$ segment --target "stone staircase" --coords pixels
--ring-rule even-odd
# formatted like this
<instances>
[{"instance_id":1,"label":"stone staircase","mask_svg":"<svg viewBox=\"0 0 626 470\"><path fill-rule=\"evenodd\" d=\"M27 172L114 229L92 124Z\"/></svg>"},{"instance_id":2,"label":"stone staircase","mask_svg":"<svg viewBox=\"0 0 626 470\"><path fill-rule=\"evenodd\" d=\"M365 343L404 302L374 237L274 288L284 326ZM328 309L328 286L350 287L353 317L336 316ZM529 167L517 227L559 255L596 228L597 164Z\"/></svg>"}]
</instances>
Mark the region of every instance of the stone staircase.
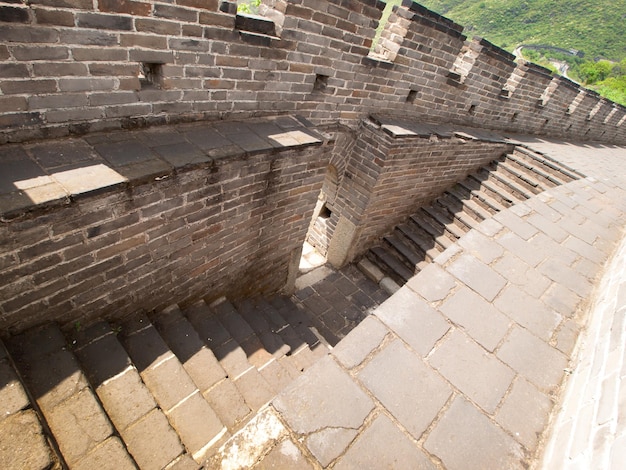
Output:
<instances>
[{"instance_id":1,"label":"stone staircase","mask_svg":"<svg viewBox=\"0 0 626 470\"><path fill-rule=\"evenodd\" d=\"M513 152L482 167L446 191L427 206L420 208L404 222L396 226L392 232L382 238L381 242L368 251L359 266L371 277L379 281L382 275L401 286L421 270L436 257L472 228L506 208L523 201L548 189L581 178L576 171L545 156L518 146Z\"/></svg>"},{"instance_id":2,"label":"stone staircase","mask_svg":"<svg viewBox=\"0 0 626 470\"><path fill-rule=\"evenodd\" d=\"M269 299L249 299L234 303L221 299L209 305L203 301L182 308L175 304L162 311L136 317L121 323L103 321L83 327L79 323L65 329L51 324L8 338L0 349L0 405L0 468L48 469L53 468L88 469L100 468L183 469L199 468L267 403L305 370L328 352L327 346L317 335L304 312L287 297L277 296Z\"/></svg>"}]
</instances>

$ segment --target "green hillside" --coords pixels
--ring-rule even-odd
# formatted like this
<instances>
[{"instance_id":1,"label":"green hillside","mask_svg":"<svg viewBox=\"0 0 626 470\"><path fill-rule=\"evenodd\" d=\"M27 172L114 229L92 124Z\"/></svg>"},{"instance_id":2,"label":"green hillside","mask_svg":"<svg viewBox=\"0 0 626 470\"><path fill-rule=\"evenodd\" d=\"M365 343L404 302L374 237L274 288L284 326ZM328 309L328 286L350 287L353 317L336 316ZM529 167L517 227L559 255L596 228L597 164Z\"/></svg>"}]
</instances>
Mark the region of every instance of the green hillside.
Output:
<instances>
[{"instance_id":1,"label":"green hillside","mask_svg":"<svg viewBox=\"0 0 626 470\"><path fill-rule=\"evenodd\" d=\"M626 57L626 0L420 0L418 3L463 25L468 36L478 35L510 51L520 44L550 45L568 49L575 49L583 51L587 59L602 58L618 61Z\"/></svg>"}]
</instances>

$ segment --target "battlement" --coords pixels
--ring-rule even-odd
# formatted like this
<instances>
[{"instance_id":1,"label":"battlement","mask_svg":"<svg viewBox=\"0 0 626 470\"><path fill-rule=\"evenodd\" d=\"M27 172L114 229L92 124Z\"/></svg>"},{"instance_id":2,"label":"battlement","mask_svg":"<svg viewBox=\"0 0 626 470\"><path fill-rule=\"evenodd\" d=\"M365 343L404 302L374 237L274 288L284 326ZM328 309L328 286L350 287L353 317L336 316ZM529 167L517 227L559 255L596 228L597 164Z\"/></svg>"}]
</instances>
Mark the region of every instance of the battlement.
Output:
<instances>
[{"instance_id":1,"label":"battlement","mask_svg":"<svg viewBox=\"0 0 626 470\"><path fill-rule=\"evenodd\" d=\"M467 39L461 26L409 0L396 8L382 35L384 43L372 53L372 44L384 4L376 0L305 0L263 1L263 18L242 18L233 2L213 0L142 1L36 0L28 2L0 2L0 142L14 142L176 122L297 113L317 124L339 122L356 128L360 119L373 112L437 123L449 122L498 130L622 144L626 142L625 109L564 78L553 78L548 70L523 62L517 64L509 53L481 38Z\"/></svg>"}]
</instances>

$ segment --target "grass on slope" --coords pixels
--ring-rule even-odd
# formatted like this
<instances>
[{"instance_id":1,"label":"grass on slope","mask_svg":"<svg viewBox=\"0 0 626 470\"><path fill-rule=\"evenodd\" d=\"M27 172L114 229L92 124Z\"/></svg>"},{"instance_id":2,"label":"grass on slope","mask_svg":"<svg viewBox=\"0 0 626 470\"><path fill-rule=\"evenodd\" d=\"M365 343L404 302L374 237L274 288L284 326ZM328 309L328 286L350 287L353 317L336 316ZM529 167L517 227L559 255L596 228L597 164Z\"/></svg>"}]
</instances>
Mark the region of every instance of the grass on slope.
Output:
<instances>
[{"instance_id":1,"label":"grass on slope","mask_svg":"<svg viewBox=\"0 0 626 470\"><path fill-rule=\"evenodd\" d=\"M508 50L512 50L519 44L540 44L582 50L588 59L600 57L619 61L626 56L626 0L433 0L420 0L418 3L451 19L465 27L465 33L469 36L478 35Z\"/></svg>"}]
</instances>

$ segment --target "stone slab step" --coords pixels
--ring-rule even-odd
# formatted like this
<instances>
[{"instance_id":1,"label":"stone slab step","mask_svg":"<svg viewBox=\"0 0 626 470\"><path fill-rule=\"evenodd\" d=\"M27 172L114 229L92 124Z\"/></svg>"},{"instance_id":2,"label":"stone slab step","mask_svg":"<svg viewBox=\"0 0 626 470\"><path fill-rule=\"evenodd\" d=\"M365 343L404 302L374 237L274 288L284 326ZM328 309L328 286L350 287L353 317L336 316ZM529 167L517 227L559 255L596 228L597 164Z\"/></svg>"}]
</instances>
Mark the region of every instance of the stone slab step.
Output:
<instances>
[{"instance_id":1,"label":"stone slab step","mask_svg":"<svg viewBox=\"0 0 626 470\"><path fill-rule=\"evenodd\" d=\"M520 200L528 199L539 192L542 192L534 188L530 189L521 184L519 179L511 176L510 172L502 170L502 167L497 164L493 164L482 168L489 171L494 180L502 184L510 192Z\"/></svg>"},{"instance_id":2,"label":"stone slab step","mask_svg":"<svg viewBox=\"0 0 626 470\"><path fill-rule=\"evenodd\" d=\"M459 226L454 222L454 217L440 209L435 205L430 205L422 208L423 212L424 212L431 218L443 226L447 232L449 232L456 240L465 234L465 231Z\"/></svg>"},{"instance_id":3,"label":"stone slab step","mask_svg":"<svg viewBox=\"0 0 626 470\"><path fill-rule=\"evenodd\" d=\"M502 194L499 193L500 188L495 186L491 183L485 181L483 176L473 174L473 175L458 183L469 190L480 200L497 212L505 209L513 205L514 199L510 197L505 198Z\"/></svg>"},{"instance_id":4,"label":"stone slab step","mask_svg":"<svg viewBox=\"0 0 626 470\"><path fill-rule=\"evenodd\" d=\"M378 246L370 249L370 252L375 256L378 263L386 271L391 273L395 277L400 278L403 282L407 282L415 274L387 250L382 247Z\"/></svg>"},{"instance_id":5,"label":"stone slab step","mask_svg":"<svg viewBox=\"0 0 626 470\"><path fill-rule=\"evenodd\" d=\"M158 407L149 390L142 381L138 372L116 335L107 323L100 322L72 335L76 353L81 365L108 415L118 431L130 453L140 468L157 468L167 466L185 452L176 433L163 413ZM148 435L153 437L149 440L143 439Z\"/></svg>"},{"instance_id":6,"label":"stone slab step","mask_svg":"<svg viewBox=\"0 0 626 470\"><path fill-rule=\"evenodd\" d=\"M545 171L541 165L533 161L529 162L515 153L506 155L506 160L511 167L532 173L536 177L538 177L544 187L555 187L566 183L566 180L552 174L548 171Z\"/></svg>"},{"instance_id":7,"label":"stone slab step","mask_svg":"<svg viewBox=\"0 0 626 470\"><path fill-rule=\"evenodd\" d=\"M444 250L424 231L412 224L403 223L398 225L398 229L404 236L418 247L421 251L425 253L427 261L431 261Z\"/></svg>"},{"instance_id":8,"label":"stone slab step","mask_svg":"<svg viewBox=\"0 0 626 470\"><path fill-rule=\"evenodd\" d=\"M180 361L200 392L204 393L226 377L226 373L213 353L200 338L198 334L189 321L177 306L173 305L151 317L153 323L168 346Z\"/></svg>"},{"instance_id":9,"label":"stone slab step","mask_svg":"<svg viewBox=\"0 0 626 470\"><path fill-rule=\"evenodd\" d=\"M0 468L9 470L26 468L36 470L42 470L47 469L55 463L56 457L54 452L49 445L43 428L36 411L31 408L30 400L11 362L2 342L0 342L0 451Z\"/></svg>"},{"instance_id":10,"label":"stone slab step","mask_svg":"<svg viewBox=\"0 0 626 470\"><path fill-rule=\"evenodd\" d=\"M240 314L251 327L263 345L265 349L277 359L290 352L291 347L283 341L280 334L278 334L279 328L275 327L263 314L262 309L257 305L253 299L246 299L236 304Z\"/></svg>"},{"instance_id":11,"label":"stone slab step","mask_svg":"<svg viewBox=\"0 0 626 470\"><path fill-rule=\"evenodd\" d=\"M477 179L481 183L481 187L485 189L491 196L509 206L513 205L526 199L516 195L498 179L494 177L488 169L483 168L482 170L471 176Z\"/></svg>"},{"instance_id":12,"label":"stone slab step","mask_svg":"<svg viewBox=\"0 0 626 470\"><path fill-rule=\"evenodd\" d=\"M109 439L115 440L114 429L91 388L73 353L68 350L65 338L56 324L49 324L44 327L26 332L11 339L9 348L24 381L42 413L64 459L70 468L85 468L87 462L99 460L104 447L112 455L109 457L119 462L120 468L134 468L127 450L113 442L107 443Z\"/></svg>"},{"instance_id":13,"label":"stone slab step","mask_svg":"<svg viewBox=\"0 0 626 470\"><path fill-rule=\"evenodd\" d=\"M178 359L163 340L146 316L139 316L124 324L121 339L129 355L139 371L142 379L176 431L185 447L196 462L201 462L211 450L226 434L227 430L217 415L204 398Z\"/></svg>"},{"instance_id":14,"label":"stone slab step","mask_svg":"<svg viewBox=\"0 0 626 470\"><path fill-rule=\"evenodd\" d=\"M403 242L401 235L396 233L398 231L394 231L394 233L383 238L384 241L401 256L405 259L410 266L417 266L424 262L424 255Z\"/></svg>"},{"instance_id":15,"label":"stone slab step","mask_svg":"<svg viewBox=\"0 0 626 470\"><path fill-rule=\"evenodd\" d=\"M565 183L579 179L585 176L580 174L573 169L559 162L557 162L544 155L538 154L530 150L517 147L514 153L515 153L539 163L546 169L553 171L553 175L563 179Z\"/></svg>"},{"instance_id":16,"label":"stone slab step","mask_svg":"<svg viewBox=\"0 0 626 470\"><path fill-rule=\"evenodd\" d=\"M486 208L475 201L475 197L470 192L466 195L463 189L458 184L446 192L453 198L457 200L462 204L464 209L474 214L476 219L480 221L490 218L494 214L498 212L491 208Z\"/></svg>"},{"instance_id":17,"label":"stone slab step","mask_svg":"<svg viewBox=\"0 0 626 470\"><path fill-rule=\"evenodd\" d=\"M498 161L496 164L498 168L501 168L507 172L511 177L523 182L526 185L528 185L533 193L537 194L546 190L554 185L548 185L537 179L531 170L522 169L512 164L507 160L503 161Z\"/></svg>"},{"instance_id":18,"label":"stone slab step","mask_svg":"<svg viewBox=\"0 0 626 470\"><path fill-rule=\"evenodd\" d=\"M447 235L446 232L445 227L428 215L428 213L420 209L414 214L410 216L411 221L425 232L432 236L435 242L440 245L443 250L447 249L450 246L457 240L453 235Z\"/></svg>"},{"instance_id":19,"label":"stone slab step","mask_svg":"<svg viewBox=\"0 0 626 470\"><path fill-rule=\"evenodd\" d=\"M441 209L446 211L468 230L476 228L483 219L478 216L475 212L466 209L464 205L450 194L448 193L443 193L445 194L438 198L435 202Z\"/></svg>"},{"instance_id":20,"label":"stone slab step","mask_svg":"<svg viewBox=\"0 0 626 470\"><path fill-rule=\"evenodd\" d=\"M313 348L320 343L320 338L315 333L312 325L309 319L299 307L289 298L285 296L279 296L277 295L272 297L268 300L296 333L310 348Z\"/></svg>"}]
</instances>

